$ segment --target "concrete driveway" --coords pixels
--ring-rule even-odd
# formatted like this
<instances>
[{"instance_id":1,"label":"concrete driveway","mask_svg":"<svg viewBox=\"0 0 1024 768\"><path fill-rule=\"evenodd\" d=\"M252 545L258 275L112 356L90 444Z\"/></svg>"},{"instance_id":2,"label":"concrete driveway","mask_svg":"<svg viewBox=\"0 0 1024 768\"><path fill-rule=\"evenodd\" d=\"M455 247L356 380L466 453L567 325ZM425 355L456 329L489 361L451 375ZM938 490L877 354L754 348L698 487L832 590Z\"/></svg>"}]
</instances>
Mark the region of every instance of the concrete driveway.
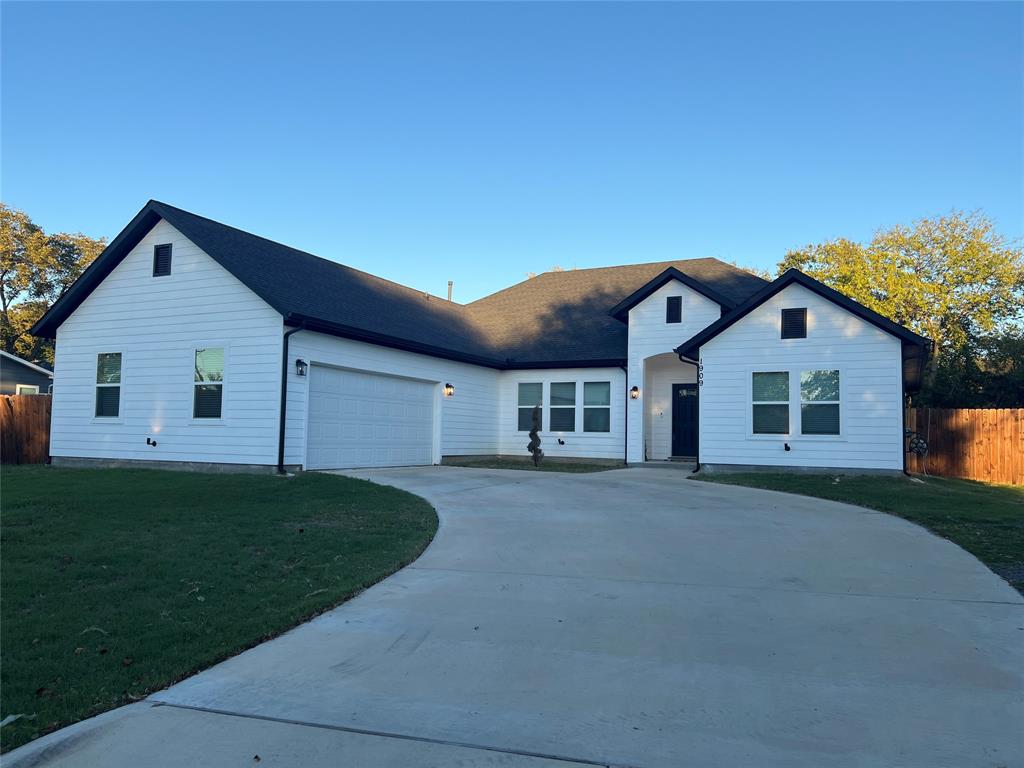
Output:
<instances>
[{"instance_id":1,"label":"concrete driveway","mask_svg":"<svg viewBox=\"0 0 1024 768\"><path fill-rule=\"evenodd\" d=\"M439 467L349 473L410 490L431 500L442 518L438 536L420 560L345 605L297 629L134 705L64 730L11 755L11 765L282 766L570 766L859 766L1024 766L1024 600L963 550L895 517L826 501L691 481L672 469L629 469L589 475L542 474Z\"/></svg>"}]
</instances>

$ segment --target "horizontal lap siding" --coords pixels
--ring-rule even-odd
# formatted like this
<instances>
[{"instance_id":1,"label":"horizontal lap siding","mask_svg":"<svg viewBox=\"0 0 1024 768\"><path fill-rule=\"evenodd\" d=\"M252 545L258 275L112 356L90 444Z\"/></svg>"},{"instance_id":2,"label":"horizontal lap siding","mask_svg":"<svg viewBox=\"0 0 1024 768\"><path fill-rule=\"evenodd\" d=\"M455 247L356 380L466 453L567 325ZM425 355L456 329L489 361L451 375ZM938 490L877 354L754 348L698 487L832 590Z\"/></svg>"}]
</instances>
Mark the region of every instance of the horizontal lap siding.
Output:
<instances>
[{"instance_id":1,"label":"horizontal lap siding","mask_svg":"<svg viewBox=\"0 0 1024 768\"><path fill-rule=\"evenodd\" d=\"M700 460L704 463L902 469L902 411L901 348L900 341L803 287L790 286L702 347L703 385L700 390ZM750 436L750 370L793 370L797 377L800 370L836 368L841 370L843 433L840 439L804 437L799 434L798 410L791 412L791 435L774 437ZM779 326L782 307L808 307L808 338L781 340ZM786 452L783 445L788 442L793 450Z\"/></svg>"},{"instance_id":2,"label":"horizontal lap siding","mask_svg":"<svg viewBox=\"0 0 1024 768\"><path fill-rule=\"evenodd\" d=\"M422 380L441 385L451 383L456 389L452 398L439 397L439 455L492 455L498 452L496 439L497 413L495 408L498 374L496 370L302 330L291 337L289 351L290 361L300 358L311 364L325 365ZM290 364L289 372L286 441L286 464L304 464L307 422L308 377L298 377Z\"/></svg>"},{"instance_id":3,"label":"horizontal lap siding","mask_svg":"<svg viewBox=\"0 0 1024 768\"><path fill-rule=\"evenodd\" d=\"M683 342L720 318L721 310L719 304L677 281L671 281L629 311L628 360L629 371L627 387L637 386L640 390L640 398L629 402L629 462L642 462L646 456L651 459L667 458L671 451L671 410L666 408L672 383L696 381L694 367L682 364L673 350ZM666 323L666 299L670 296L682 296L682 323ZM666 355L665 361L652 361L652 369L657 369L648 381L645 361L659 355ZM673 378L672 366L677 364L679 378Z\"/></svg>"},{"instance_id":4,"label":"horizontal lap siding","mask_svg":"<svg viewBox=\"0 0 1024 768\"><path fill-rule=\"evenodd\" d=\"M622 459L624 450L626 385L624 372L619 368L587 368L583 369L549 369L504 371L500 377L498 409L500 413L499 440L501 454L527 456L528 432L518 432L518 383L523 382L539 382L543 384L543 415L541 432L542 448L546 456ZM610 432L583 432L584 382L610 382ZM553 432L549 429L550 421L549 399L551 382L576 382L576 411L574 432ZM557 444L560 437L565 445Z\"/></svg>"},{"instance_id":5,"label":"horizontal lap siding","mask_svg":"<svg viewBox=\"0 0 1024 768\"><path fill-rule=\"evenodd\" d=\"M223 463L276 464L280 353L282 317L169 224L161 220L61 326L57 335L51 452L53 456ZM226 347L226 378L222 420L196 424L192 419L193 350L197 345ZM121 418L115 421L94 420L96 355L101 352L122 352ZM172 242L172 274L164 277L152 277L153 245ZM157 440L156 448L146 445L147 436Z\"/></svg>"}]
</instances>

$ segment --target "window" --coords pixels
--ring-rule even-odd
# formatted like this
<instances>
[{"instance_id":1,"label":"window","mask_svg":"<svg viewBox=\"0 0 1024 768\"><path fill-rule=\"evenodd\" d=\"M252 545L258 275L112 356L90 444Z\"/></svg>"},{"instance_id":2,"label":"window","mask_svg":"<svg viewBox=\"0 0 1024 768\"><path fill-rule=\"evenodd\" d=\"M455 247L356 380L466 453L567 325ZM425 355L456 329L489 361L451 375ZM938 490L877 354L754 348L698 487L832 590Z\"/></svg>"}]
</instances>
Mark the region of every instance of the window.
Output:
<instances>
[{"instance_id":1,"label":"window","mask_svg":"<svg viewBox=\"0 0 1024 768\"><path fill-rule=\"evenodd\" d=\"M550 384L550 398L549 407L550 411L549 424L550 432L570 432L575 431L576 382L555 383Z\"/></svg>"},{"instance_id":2,"label":"window","mask_svg":"<svg viewBox=\"0 0 1024 768\"><path fill-rule=\"evenodd\" d=\"M682 296L671 296L666 298L666 323L680 323L682 318Z\"/></svg>"},{"instance_id":3,"label":"window","mask_svg":"<svg viewBox=\"0 0 1024 768\"><path fill-rule=\"evenodd\" d=\"M220 419L222 414L224 371L224 348L205 348L195 350L194 369L194 398L193 419Z\"/></svg>"},{"instance_id":4,"label":"window","mask_svg":"<svg viewBox=\"0 0 1024 768\"><path fill-rule=\"evenodd\" d=\"M122 358L121 353L100 353L97 357L95 412L95 417L114 418L119 417L119 410Z\"/></svg>"},{"instance_id":5,"label":"window","mask_svg":"<svg viewBox=\"0 0 1024 768\"><path fill-rule=\"evenodd\" d=\"M610 432L610 382L584 382L584 409L583 422L584 432Z\"/></svg>"},{"instance_id":6,"label":"window","mask_svg":"<svg viewBox=\"0 0 1024 768\"><path fill-rule=\"evenodd\" d=\"M815 370L800 372L800 395L801 433L805 435L840 435L840 372L836 370Z\"/></svg>"},{"instance_id":7,"label":"window","mask_svg":"<svg viewBox=\"0 0 1024 768\"><path fill-rule=\"evenodd\" d=\"M781 339L806 338L807 334L806 318L807 308L781 309Z\"/></svg>"},{"instance_id":8,"label":"window","mask_svg":"<svg viewBox=\"0 0 1024 768\"><path fill-rule=\"evenodd\" d=\"M153 271L153 276L167 276L171 274L171 268L172 244L161 244L154 246Z\"/></svg>"},{"instance_id":9,"label":"window","mask_svg":"<svg viewBox=\"0 0 1024 768\"><path fill-rule=\"evenodd\" d=\"M752 377L752 430L754 434L789 434L789 371L781 372L753 372Z\"/></svg>"},{"instance_id":10,"label":"window","mask_svg":"<svg viewBox=\"0 0 1024 768\"><path fill-rule=\"evenodd\" d=\"M532 411L535 406L542 406L542 400L543 384L539 383L518 383L518 431L529 432L532 427Z\"/></svg>"},{"instance_id":11,"label":"window","mask_svg":"<svg viewBox=\"0 0 1024 768\"><path fill-rule=\"evenodd\" d=\"M39 395L39 387L36 385L24 385L18 384L15 388L15 395Z\"/></svg>"}]
</instances>

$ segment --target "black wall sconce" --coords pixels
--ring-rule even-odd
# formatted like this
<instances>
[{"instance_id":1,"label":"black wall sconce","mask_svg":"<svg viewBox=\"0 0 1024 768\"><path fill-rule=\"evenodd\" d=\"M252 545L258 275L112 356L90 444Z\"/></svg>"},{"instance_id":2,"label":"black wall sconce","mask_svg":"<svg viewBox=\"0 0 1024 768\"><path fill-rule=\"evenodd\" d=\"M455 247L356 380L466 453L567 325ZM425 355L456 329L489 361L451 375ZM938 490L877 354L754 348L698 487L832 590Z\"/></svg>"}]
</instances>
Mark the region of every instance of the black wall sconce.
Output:
<instances>
[{"instance_id":1,"label":"black wall sconce","mask_svg":"<svg viewBox=\"0 0 1024 768\"><path fill-rule=\"evenodd\" d=\"M297 376L306 376L308 368L308 364L304 360L300 359L296 359L295 363L296 371Z\"/></svg>"},{"instance_id":2,"label":"black wall sconce","mask_svg":"<svg viewBox=\"0 0 1024 768\"><path fill-rule=\"evenodd\" d=\"M454 396L455 390L454 386L450 383L446 383L444 386L444 397L450 397Z\"/></svg>"},{"instance_id":3,"label":"black wall sconce","mask_svg":"<svg viewBox=\"0 0 1024 768\"><path fill-rule=\"evenodd\" d=\"M640 392L639 387L634 385L630 390L629 393L631 399L636 400L639 398Z\"/></svg>"}]
</instances>

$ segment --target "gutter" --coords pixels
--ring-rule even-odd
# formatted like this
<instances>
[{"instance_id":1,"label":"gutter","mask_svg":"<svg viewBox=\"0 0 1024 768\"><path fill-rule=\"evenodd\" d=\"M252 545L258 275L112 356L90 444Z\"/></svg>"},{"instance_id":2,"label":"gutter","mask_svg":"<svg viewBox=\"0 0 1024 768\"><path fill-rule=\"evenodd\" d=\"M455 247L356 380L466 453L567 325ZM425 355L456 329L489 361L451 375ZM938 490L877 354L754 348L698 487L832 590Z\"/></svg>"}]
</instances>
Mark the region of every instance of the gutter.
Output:
<instances>
[{"instance_id":1,"label":"gutter","mask_svg":"<svg viewBox=\"0 0 1024 768\"><path fill-rule=\"evenodd\" d=\"M289 363L289 339L294 334L305 329L305 320L299 326L287 330L283 335L280 398L279 421L277 474L281 475L287 474L284 467L285 439L287 400L287 390Z\"/></svg>"}]
</instances>

